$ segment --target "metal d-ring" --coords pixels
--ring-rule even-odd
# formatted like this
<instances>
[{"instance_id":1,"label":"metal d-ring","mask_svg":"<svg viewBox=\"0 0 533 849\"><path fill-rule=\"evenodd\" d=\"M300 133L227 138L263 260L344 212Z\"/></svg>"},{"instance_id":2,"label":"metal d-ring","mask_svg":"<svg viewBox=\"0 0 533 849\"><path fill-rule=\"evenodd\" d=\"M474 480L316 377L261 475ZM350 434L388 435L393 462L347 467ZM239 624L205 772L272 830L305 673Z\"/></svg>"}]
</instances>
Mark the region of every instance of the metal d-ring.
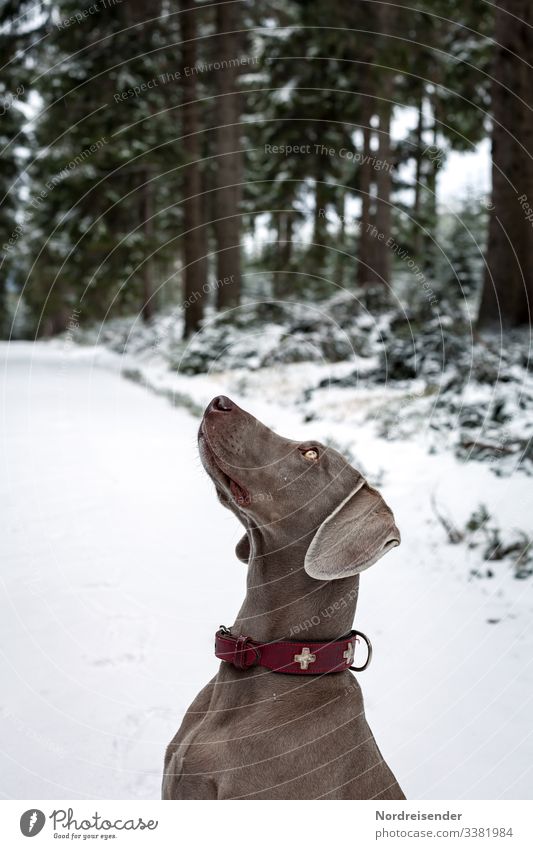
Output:
<instances>
[{"instance_id":1,"label":"metal d-ring","mask_svg":"<svg viewBox=\"0 0 533 849\"><path fill-rule=\"evenodd\" d=\"M370 640L364 633L354 630L352 633L357 637L361 637L365 641L367 648L367 657L365 662L363 666L357 667L352 665L349 668L354 671L364 671L369 665L371 661L373 652L372 645Z\"/></svg>"}]
</instances>

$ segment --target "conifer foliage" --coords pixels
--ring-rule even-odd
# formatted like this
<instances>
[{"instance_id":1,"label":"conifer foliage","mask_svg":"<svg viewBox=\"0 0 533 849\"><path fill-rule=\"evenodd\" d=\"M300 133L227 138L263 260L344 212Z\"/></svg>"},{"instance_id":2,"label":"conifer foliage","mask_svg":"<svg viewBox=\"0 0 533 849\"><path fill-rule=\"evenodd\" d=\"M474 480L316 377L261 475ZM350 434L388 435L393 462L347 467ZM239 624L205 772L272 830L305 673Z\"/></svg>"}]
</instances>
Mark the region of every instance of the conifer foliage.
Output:
<instances>
[{"instance_id":1,"label":"conifer foliage","mask_svg":"<svg viewBox=\"0 0 533 849\"><path fill-rule=\"evenodd\" d=\"M164 281L175 273L176 240L179 235L182 154L176 117L176 74L179 70L179 36L176 16L165 11L160 0L106 0L87 16L81 16L77 2L62 0L57 5L40 53L39 91L43 101L36 119L36 155L31 171L31 201L34 208L31 247L34 260L27 292L38 324L44 333L64 329L71 309L79 309L85 318L101 318L118 309L138 311L146 321L152 316Z\"/></svg>"},{"instance_id":2,"label":"conifer foliage","mask_svg":"<svg viewBox=\"0 0 533 849\"><path fill-rule=\"evenodd\" d=\"M339 0L219 0L98 0L81 8L77 0L44 0L39 4L0 2L1 207L0 329L7 336L21 298L29 334L49 335L65 330L73 313L85 323L127 314L149 323L158 309L180 307L186 339L200 331L208 311L228 311L228 323L240 302L259 293L276 298L324 299L342 287L358 292L378 289L385 300L405 292L405 280L414 266L446 300L479 305L481 327L500 322L508 328L529 322L533 288L533 194L531 124L532 11L527 0L490 4L483 0L420 0L410 7L366 0L350 3ZM453 152L467 153L491 139L493 159L492 197L465 198L463 221L451 228L450 210L443 210L441 170ZM417 282L407 301L417 303Z\"/></svg>"}]
</instances>

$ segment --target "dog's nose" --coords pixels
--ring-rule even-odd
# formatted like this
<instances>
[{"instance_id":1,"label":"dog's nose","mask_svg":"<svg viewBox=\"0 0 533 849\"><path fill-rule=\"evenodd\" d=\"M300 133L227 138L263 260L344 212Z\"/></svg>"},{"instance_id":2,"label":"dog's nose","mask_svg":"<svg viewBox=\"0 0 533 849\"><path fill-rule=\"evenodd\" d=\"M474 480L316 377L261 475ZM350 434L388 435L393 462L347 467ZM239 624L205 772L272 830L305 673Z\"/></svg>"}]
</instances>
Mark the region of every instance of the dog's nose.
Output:
<instances>
[{"instance_id":1,"label":"dog's nose","mask_svg":"<svg viewBox=\"0 0 533 849\"><path fill-rule=\"evenodd\" d=\"M233 403L227 396L221 395L215 397L211 402L209 406L208 411L225 412L230 412L234 407Z\"/></svg>"}]
</instances>

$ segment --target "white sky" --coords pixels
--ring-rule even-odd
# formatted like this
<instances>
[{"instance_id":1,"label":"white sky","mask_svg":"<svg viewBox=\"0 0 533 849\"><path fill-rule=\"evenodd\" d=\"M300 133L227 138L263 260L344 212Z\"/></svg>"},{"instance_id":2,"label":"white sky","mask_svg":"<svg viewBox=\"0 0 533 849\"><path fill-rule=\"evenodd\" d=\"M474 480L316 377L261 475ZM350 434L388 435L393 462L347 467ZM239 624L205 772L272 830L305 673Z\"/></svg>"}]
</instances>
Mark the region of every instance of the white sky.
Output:
<instances>
[{"instance_id":1,"label":"white sky","mask_svg":"<svg viewBox=\"0 0 533 849\"><path fill-rule=\"evenodd\" d=\"M447 160L438 177L438 197L441 204L445 205L452 204L467 194L479 197L486 195L490 192L491 184L491 178L490 174L491 168L490 141L485 138L472 153L449 152Z\"/></svg>"},{"instance_id":2,"label":"white sky","mask_svg":"<svg viewBox=\"0 0 533 849\"><path fill-rule=\"evenodd\" d=\"M490 171L491 167L490 140L486 138L470 152L462 153L451 151L447 152L445 162L438 173L437 186L437 194L439 203L443 206L453 206L467 195L479 197L487 195L490 191L491 186ZM417 110L411 107L406 107L395 111L393 119L391 133L394 140L401 140L415 127L418 119Z\"/></svg>"}]
</instances>

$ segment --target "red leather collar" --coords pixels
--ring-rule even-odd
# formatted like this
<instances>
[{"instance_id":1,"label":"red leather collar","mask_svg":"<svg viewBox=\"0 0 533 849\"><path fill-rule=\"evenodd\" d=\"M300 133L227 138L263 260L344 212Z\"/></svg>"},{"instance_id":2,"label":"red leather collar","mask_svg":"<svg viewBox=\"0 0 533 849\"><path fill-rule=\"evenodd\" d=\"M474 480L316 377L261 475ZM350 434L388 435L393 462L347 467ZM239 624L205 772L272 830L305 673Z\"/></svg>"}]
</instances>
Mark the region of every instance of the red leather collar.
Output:
<instances>
[{"instance_id":1,"label":"red leather collar","mask_svg":"<svg viewBox=\"0 0 533 849\"><path fill-rule=\"evenodd\" d=\"M372 654L371 642L363 633L353 630L344 638L327 642L313 641L288 641L260 643L246 636L234 636L222 625L215 635L215 654L219 659L232 664L236 669L243 670L259 665L277 673L312 675L338 672L348 669L361 671L369 665ZM365 641L367 648L367 658L361 667L352 666L359 637Z\"/></svg>"}]
</instances>

